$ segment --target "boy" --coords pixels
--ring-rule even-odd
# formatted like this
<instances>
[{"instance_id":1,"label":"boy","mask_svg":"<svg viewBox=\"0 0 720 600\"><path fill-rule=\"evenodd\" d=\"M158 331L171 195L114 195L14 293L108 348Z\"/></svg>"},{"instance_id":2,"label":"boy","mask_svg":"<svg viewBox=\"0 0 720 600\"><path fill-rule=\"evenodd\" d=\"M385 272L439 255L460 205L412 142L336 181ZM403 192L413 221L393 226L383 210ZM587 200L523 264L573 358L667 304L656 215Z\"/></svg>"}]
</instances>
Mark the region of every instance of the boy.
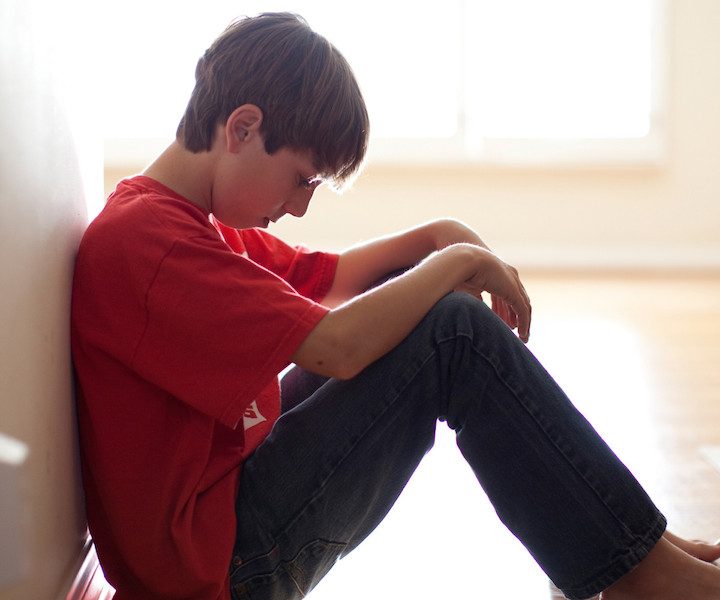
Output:
<instances>
[{"instance_id":1,"label":"boy","mask_svg":"<svg viewBox=\"0 0 720 600\"><path fill-rule=\"evenodd\" d=\"M361 166L369 133L365 105L350 68L338 52L294 14L267 14L233 23L215 42L196 65L196 85L174 143L140 176L121 182L83 238L77 262L73 298L73 353L79 381L79 422L89 525L107 578L117 589L116 599L279 599L303 597L338 559L360 543L385 515L431 443L437 418L458 432L458 445L504 521L569 598L587 598L605 590L606 598L720 598L720 572L706 562L720 557L716 547L687 542L665 533L665 518L513 333L528 341L531 306L516 271L492 254L472 230L453 220L438 221L334 255L290 247L262 230L285 214L302 217L318 184L344 185ZM295 375L284 380L282 407L277 376L291 362L316 375ZM406 272L365 293L377 279L401 268ZM492 311L481 302L482 290L493 295Z\"/></svg>"}]
</instances>

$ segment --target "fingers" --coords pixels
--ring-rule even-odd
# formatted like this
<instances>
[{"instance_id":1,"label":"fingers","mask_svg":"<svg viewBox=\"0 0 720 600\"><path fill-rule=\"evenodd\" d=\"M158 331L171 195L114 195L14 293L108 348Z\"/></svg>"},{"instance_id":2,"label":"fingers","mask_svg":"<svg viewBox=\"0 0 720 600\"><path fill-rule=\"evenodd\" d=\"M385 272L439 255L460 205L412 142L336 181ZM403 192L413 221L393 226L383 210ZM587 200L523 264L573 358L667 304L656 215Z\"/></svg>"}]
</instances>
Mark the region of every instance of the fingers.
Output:
<instances>
[{"instance_id":1,"label":"fingers","mask_svg":"<svg viewBox=\"0 0 720 600\"><path fill-rule=\"evenodd\" d=\"M496 295L492 295L492 310L513 330L517 325L517 316L515 312L508 304L505 300Z\"/></svg>"},{"instance_id":2,"label":"fingers","mask_svg":"<svg viewBox=\"0 0 720 600\"><path fill-rule=\"evenodd\" d=\"M518 283L521 296L521 310L517 313L518 319L517 325L518 329L518 335L523 342L527 343L529 339L532 316L532 308L529 297L518 276Z\"/></svg>"},{"instance_id":3,"label":"fingers","mask_svg":"<svg viewBox=\"0 0 720 600\"><path fill-rule=\"evenodd\" d=\"M495 295L492 296L492 310L512 329L517 329L518 335L523 342L528 343L531 321L531 306L526 294L518 297L518 299L511 303Z\"/></svg>"},{"instance_id":4,"label":"fingers","mask_svg":"<svg viewBox=\"0 0 720 600\"><path fill-rule=\"evenodd\" d=\"M503 319L511 329L517 329L518 336L525 344L529 341L531 318L531 308L529 304L523 301L522 303L516 304L511 308L509 307L505 309L508 313L507 317L503 317Z\"/></svg>"},{"instance_id":5,"label":"fingers","mask_svg":"<svg viewBox=\"0 0 720 600\"><path fill-rule=\"evenodd\" d=\"M527 343L529 340L531 320L531 307L528 302L526 311L525 311L518 315L518 322L517 327L518 331L518 335L523 342Z\"/></svg>"},{"instance_id":6,"label":"fingers","mask_svg":"<svg viewBox=\"0 0 720 600\"><path fill-rule=\"evenodd\" d=\"M494 254L488 252L483 254L486 264L470 279L465 283L476 289L488 291L491 295L492 303L492 310L512 329L517 329L518 335L523 342L527 343L529 339L531 320L531 304L527 293L519 277L518 271L513 267L505 263Z\"/></svg>"}]
</instances>

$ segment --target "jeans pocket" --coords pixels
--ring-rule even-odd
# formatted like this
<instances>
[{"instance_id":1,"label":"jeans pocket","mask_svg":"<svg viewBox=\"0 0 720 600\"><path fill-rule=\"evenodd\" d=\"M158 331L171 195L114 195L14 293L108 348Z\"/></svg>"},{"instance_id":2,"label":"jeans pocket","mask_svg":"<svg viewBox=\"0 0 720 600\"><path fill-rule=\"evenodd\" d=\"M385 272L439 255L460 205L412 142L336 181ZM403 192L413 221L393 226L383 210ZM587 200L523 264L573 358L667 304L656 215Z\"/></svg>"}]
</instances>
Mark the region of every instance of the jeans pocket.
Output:
<instances>
[{"instance_id":1,"label":"jeans pocket","mask_svg":"<svg viewBox=\"0 0 720 600\"><path fill-rule=\"evenodd\" d=\"M306 544L291 560L282 560L275 553L276 559L270 564L265 560L266 571L262 572L257 571L244 577L242 572L245 568L241 567L233 574L231 586L234 600L293 600L305 597L308 593L328 572L339 558L348 544L319 539ZM246 566L250 566L256 561L250 561ZM265 559L271 556L266 554Z\"/></svg>"}]
</instances>

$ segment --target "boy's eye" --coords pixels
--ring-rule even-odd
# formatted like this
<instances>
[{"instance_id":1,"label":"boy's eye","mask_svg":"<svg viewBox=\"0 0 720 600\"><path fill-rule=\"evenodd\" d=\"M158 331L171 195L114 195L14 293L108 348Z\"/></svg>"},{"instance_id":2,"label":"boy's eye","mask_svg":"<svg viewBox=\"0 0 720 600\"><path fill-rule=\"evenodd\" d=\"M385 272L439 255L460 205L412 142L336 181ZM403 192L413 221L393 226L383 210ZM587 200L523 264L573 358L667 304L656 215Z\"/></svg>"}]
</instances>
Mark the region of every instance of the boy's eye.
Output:
<instances>
[{"instance_id":1,"label":"boy's eye","mask_svg":"<svg viewBox=\"0 0 720 600\"><path fill-rule=\"evenodd\" d=\"M315 176L308 178L302 178L300 181L300 186L308 190L313 190L321 183L321 179Z\"/></svg>"}]
</instances>

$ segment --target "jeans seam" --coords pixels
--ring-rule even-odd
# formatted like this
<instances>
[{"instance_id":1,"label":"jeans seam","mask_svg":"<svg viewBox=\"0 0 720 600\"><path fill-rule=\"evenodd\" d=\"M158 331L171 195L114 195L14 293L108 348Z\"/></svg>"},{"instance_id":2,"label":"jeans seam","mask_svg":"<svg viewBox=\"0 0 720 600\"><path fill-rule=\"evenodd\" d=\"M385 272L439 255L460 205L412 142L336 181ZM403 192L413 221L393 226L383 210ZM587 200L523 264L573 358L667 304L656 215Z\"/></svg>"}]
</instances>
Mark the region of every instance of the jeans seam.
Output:
<instances>
[{"instance_id":1,"label":"jeans seam","mask_svg":"<svg viewBox=\"0 0 720 600\"><path fill-rule=\"evenodd\" d=\"M594 578L590 578L585 582L571 586L566 586L561 589L572 598L586 598L593 597L615 582L623 575L627 573L644 559L661 537L667 527L667 522L664 516L658 515L651 530L643 537L635 539L633 547L624 554L598 570L593 582L586 583Z\"/></svg>"},{"instance_id":2,"label":"jeans seam","mask_svg":"<svg viewBox=\"0 0 720 600\"><path fill-rule=\"evenodd\" d=\"M279 559L272 569L256 572L249 575L240 581L234 582L231 575L229 583L232 593L237 594L241 587L247 588L250 582L257 579L271 578L276 579L281 572L285 574L290 580L300 598L305 598L309 592L302 591L309 583L302 578L307 575L303 570L298 567L294 566L300 557L312 546L319 543L324 544L327 548L336 547L341 551L348 546L345 542L338 542L320 537L312 540L303 546L290 558L286 560ZM244 563L242 567L253 562L248 560L248 563ZM257 558L263 558L267 556L266 554Z\"/></svg>"}]
</instances>

